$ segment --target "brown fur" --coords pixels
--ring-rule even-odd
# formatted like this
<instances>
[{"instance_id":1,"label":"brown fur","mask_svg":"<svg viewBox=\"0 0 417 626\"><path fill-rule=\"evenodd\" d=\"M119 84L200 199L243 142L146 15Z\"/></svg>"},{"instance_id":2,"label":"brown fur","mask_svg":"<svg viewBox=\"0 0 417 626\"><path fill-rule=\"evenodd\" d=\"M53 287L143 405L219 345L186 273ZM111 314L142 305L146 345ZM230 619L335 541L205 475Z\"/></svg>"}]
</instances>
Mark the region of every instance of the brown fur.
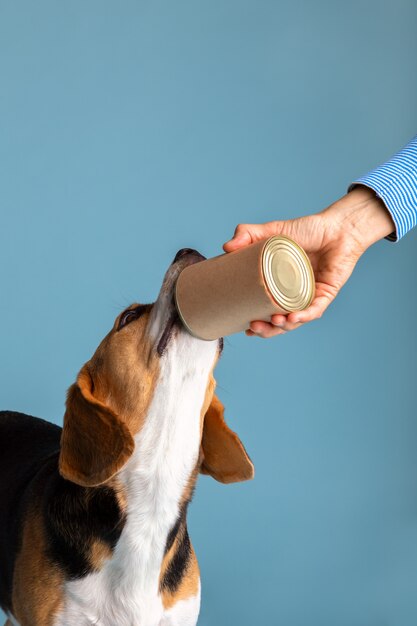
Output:
<instances>
[{"instance_id":1,"label":"brown fur","mask_svg":"<svg viewBox=\"0 0 417 626\"><path fill-rule=\"evenodd\" d=\"M103 566L106 560L112 557L113 551L109 547L109 546L100 541L97 540L92 542L90 550L89 561L91 565L95 570L99 571Z\"/></svg>"},{"instance_id":2,"label":"brown fur","mask_svg":"<svg viewBox=\"0 0 417 626\"><path fill-rule=\"evenodd\" d=\"M126 514L127 510L127 496L125 488L123 484L115 477L108 485L113 488L115 492L118 503L122 514Z\"/></svg>"},{"instance_id":3,"label":"brown fur","mask_svg":"<svg viewBox=\"0 0 417 626\"><path fill-rule=\"evenodd\" d=\"M141 318L130 324L119 333L118 329L118 317L112 329L100 344L92 358L81 370L76 383L69 389L61 443L60 472L65 478L83 486L94 486L106 482L120 470L134 451L134 436L142 427L147 409L152 398L159 371L159 360L145 334L146 324L149 314L150 306L147 311Z\"/></svg>"},{"instance_id":4,"label":"brown fur","mask_svg":"<svg viewBox=\"0 0 417 626\"><path fill-rule=\"evenodd\" d=\"M187 599L197 594L199 588L200 572L196 556L193 548L191 545L191 553L186 572L177 590L173 593L163 588L161 592L161 597L164 608L168 609L175 605L178 601ZM162 579L170 562L177 550L179 542L181 538L180 532L179 535L164 559L161 570L160 581Z\"/></svg>"},{"instance_id":5,"label":"brown fur","mask_svg":"<svg viewBox=\"0 0 417 626\"><path fill-rule=\"evenodd\" d=\"M215 394L205 415L202 442L204 458L201 468L202 473L209 474L220 482L227 483L248 480L254 478L254 466L237 434L228 427L224 419L224 406Z\"/></svg>"},{"instance_id":6,"label":"brown fur","mask_svg":"<svg viewBox=\"0 0 417 626\"><path fill-rule=\"evenodd\" d=\"M16 561L13 582L13 614L22 626L32 626L37 623L46 626L52 626L55 616L61 608L63 601L63 575L46 556L44 530L40 516L32 509L28 513L23 530L21 549Z\"/></svg>"},{"instance_id":7,"label":"brown fur","mask_svg":"<svg viewBox=\"0 0 417 626\"><path fill-rule=\"evenodd\" d=\"M91 390L92 382L88 373L85 369L80 372L77 383L70 388L67 400L67 408L64 418L64 427L61 441L60 472L63 477L82 486L95 486L104 483L122 468L134 450L134 442L132 436L126 426L111 409L93 397Z\"/></svg>"},{"instance_id":8,"label":"brown fur","mask_svg":"<svg viewBox=\"0 0 417 626\"><path fill-rule=\"evenodd\" d=\"M201 473L210 475L217 480L224 483L228 483L248 480L254 478L254 466L237 434L228 427L224 418L224 406L215 393L216 383L212 370L208 383L205 398L201 412L201 427L202 435L201 446L202 456L200 468Z\"/></svg>"}]
</instances>

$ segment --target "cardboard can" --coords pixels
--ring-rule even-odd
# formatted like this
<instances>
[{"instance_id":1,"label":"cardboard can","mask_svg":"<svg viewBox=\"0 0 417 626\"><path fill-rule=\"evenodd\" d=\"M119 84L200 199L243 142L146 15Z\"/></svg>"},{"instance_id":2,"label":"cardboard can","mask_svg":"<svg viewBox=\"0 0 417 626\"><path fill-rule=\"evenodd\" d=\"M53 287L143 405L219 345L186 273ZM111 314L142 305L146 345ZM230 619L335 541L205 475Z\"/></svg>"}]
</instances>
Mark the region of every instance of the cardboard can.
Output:
<instances>
[{"instance_id":1,"label":"cardboard can","mask_svg":"<svg viewBox=\"0 0 417 626\"><path fill-rule=\"evenodd\" d=\"M192 335L205 340L212 340L248 329L251 321L258 320L270 321L271 314L285 314L307 308L313 300L315 287L314 274L307 254L297 243L285 236L275 236L266 240L255 243L244 248L190 265L181 272L176 283L175 297L178 313L185 326Z\"/></svg>"}]
</instances>

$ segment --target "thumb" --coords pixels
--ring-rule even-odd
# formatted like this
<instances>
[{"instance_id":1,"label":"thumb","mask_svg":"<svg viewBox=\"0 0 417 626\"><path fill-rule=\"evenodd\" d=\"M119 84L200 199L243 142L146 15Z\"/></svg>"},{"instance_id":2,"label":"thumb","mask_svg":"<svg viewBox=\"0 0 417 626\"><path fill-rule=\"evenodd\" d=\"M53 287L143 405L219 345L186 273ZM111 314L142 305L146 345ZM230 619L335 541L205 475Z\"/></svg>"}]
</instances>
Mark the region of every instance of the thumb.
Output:
<instances>
[{"instance_id":1,"label":"thumb","mask_svg":"<svg viewBox=\"0 0 417 626\"><path fill-rule=\"evenodd\" d=\"M270 222L263 224L239 224L236 228L233 238L224 244L223 248L226 252L230 252L267 238L277 233L277 222Z\"/></svg>"}]
</instances>

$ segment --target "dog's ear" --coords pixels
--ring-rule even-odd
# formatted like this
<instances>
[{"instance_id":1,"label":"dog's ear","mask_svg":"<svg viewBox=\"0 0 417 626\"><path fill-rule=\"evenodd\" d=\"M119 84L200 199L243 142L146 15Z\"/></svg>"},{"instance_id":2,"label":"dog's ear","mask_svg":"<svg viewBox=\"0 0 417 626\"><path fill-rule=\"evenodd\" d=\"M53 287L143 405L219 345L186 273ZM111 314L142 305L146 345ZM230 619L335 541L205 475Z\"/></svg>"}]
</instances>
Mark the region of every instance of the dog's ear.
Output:
<instances>
[{"instance_id":1,"label":"dog's ear","mask_svg":"<svg viewBox=\"0 0 417 626\"><path fill-rule=\"evenodd\" d=\"M59 471L63 477L82 486L95 486L105 482L121 469L133 452L134 446L134 441L127 427L112 410L93 396L93 382L87 368L83 367L75 384L70 387L68 391L64 424L61 439L61 448L59 460Z\"/></svg>"},{"instance_id":2,"label":"dog's ear","mask_svg":"<svg viewBox=\"0 0 417 626\"><path fill-rule=\"evenodd\" d=\"M210 475L217 480L224 483L240 482L254 478L254 466L237 434L228 427L224 419L224 407L215 394L204 418L204 422L202 439L203 459L200 469L201 473Z\"/></svg>"}]
</instances>

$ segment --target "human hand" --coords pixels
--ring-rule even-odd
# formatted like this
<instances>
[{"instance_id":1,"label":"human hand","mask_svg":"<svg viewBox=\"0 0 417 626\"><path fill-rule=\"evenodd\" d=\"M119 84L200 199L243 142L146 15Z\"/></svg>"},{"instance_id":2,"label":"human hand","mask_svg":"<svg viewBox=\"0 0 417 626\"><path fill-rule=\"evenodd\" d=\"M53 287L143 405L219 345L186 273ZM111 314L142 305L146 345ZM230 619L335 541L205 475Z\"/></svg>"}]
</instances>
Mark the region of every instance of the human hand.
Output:
<instances>
[{"instance_id":1,"label":"human hand","mask_svg":"<svg viewBox=\"0 0 417 626\"><path fill-rule=\"evenodd\" d=\"M316 290L314 299L310 306L303 311L292 312L287 315L273 315L270 322L253 320L245 334L267 338L293 330L304 324L320 317L339 292L350 276L358 260L368 247L394 231L395 227L390 214L383 203L370 188L359 186L320 213L286 221L274 221L263 224L239 224L236 228L233 238L224 244L223 248L228 253L274 235L286 235L303 247L310 259L316 279Z\"/></svg>"}]
</instances>

